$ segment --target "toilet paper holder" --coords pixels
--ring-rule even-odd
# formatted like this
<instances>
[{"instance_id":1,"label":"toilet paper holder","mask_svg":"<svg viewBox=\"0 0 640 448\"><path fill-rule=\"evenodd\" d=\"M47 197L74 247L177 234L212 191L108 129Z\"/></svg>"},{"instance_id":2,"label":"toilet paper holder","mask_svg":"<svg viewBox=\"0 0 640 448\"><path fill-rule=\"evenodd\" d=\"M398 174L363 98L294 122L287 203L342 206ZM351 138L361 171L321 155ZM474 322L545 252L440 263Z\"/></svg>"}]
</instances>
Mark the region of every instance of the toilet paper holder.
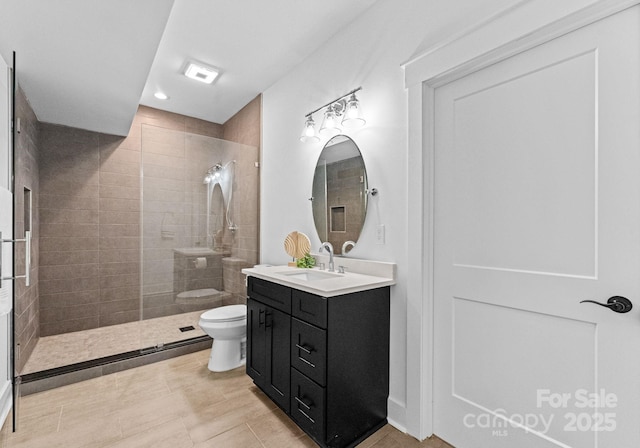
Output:
<instances>
[{"instance_id":1,"label":"toilet paper holder","mask_svg":"<svg viewBox=\"0 0 640 448\"><path fill-rule=\"evenodd\" d=\"M207 267L207 258L205 257L197 257L192 260L193 266L196 269L203 269Z\"/></svg>"}]
</instances>

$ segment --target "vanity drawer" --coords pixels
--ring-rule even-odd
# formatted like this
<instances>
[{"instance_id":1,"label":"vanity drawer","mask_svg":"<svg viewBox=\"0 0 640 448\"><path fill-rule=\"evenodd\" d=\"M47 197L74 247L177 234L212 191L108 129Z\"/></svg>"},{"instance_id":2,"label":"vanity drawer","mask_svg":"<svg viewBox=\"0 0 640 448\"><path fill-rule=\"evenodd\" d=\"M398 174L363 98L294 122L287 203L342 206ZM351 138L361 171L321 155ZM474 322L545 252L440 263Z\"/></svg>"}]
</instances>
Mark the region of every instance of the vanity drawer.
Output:
<instances>
[{"instance_id":1,"label":"vanity drawer","mask_svg":"<svg viewBox=\"0 0 640 448\"><path fill-rule=\"evenodd\" d=\"M313 326L292 317L291 328L291 366L294 367L322 386L326 385L326 331Z\"/></svg>"},{"instance_id":2,"label":"vanity drawer","mask_svg":"<svg viewBox=\"0 0 640 448\"><path fill-rule=\"evenodd\" d=\"M294 289L292 293L292 315L304 321L325 329L327 328L327 299L316 295Z\"/></svg>"},{"instance_id":3,"label":"vanity drawer","mask_svg":"<svg viewBox=\"0 0 640 448\"><path fill-rule=\"evenodd\" d=\"M289 314L291 313L291 288L264 280L254 277L248 276L248 295L252 298L272 307Z\"/></svg>"},{"instance_id":4,"label":"vanity drawer","mask_svg":"<svg viewBox=\"0 0 640 448\"><path fill-rule=\"evenodd\" d=\"M292 367L291 372L291 415L301 428L318 441L324 441L325 437L325 389L315 383Z\"/></svg>"}]
</instances>

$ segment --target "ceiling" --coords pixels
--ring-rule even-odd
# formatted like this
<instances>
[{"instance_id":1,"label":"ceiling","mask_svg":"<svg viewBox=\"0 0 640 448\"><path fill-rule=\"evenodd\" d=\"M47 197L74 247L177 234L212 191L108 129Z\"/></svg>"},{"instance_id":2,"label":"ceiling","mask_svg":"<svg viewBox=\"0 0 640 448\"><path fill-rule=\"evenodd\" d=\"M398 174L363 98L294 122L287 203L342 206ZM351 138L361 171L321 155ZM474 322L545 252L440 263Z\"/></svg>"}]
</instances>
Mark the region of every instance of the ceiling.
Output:
<instances>
[{"instance_id":1,"label":"ceiling","mask_svg":"<svg viewBox=\"0 0 640 448\"><path fill-rule=\"evenodd\" d=\"M140 104L222 124L259 94L264 91L372 5L377 0L268 0L66 0L53 2L49 0L0 0L0 54L10 66L14 50L17 57L16 70L18 81L40 121L125 136ZM187 60L196 60L221 69L222 75L210 86L182 76ZM164 101L156 99L153 95L159 89L171 97Z\"/></svg>"}]
</instances>

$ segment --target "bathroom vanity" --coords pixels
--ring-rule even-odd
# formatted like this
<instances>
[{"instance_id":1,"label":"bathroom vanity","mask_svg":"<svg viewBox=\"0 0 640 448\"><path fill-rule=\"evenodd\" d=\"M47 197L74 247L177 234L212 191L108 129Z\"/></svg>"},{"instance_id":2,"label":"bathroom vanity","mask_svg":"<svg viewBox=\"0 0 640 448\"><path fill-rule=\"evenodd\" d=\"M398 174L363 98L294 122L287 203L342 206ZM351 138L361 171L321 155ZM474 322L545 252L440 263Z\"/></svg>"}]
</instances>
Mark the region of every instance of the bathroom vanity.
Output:
<instances>
[{"instance_id":1,"label":"bathroom vanity","mask_svg":"<svg viewBox=\"0 0 640 448\"><path fill-rule=\"evenodd\" d=\"M262 390L298 424L315 442L324 447L350 447L360 442L386 423L389 382L389 315L390 285L395 283L394 278L377 277L353 273L337 274L316 270L280 267L243 269L248 276L247 289L247 373Z\"/></svg>"}]
</instances>

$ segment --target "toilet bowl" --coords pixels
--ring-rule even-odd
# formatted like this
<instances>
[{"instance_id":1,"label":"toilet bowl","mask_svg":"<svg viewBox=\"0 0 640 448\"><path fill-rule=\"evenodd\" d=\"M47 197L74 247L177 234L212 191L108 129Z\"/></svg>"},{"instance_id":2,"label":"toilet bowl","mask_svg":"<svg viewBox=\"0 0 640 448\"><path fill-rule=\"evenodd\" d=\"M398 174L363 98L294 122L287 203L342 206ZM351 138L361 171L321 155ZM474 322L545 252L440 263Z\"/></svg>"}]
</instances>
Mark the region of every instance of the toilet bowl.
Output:
<instances>
[{"instance_id":1,"label":"toilet bowl","mask_svg":"<svg viewBox=\"0 0 640 448\"><path fill-rule=\"evenodd\" d=\"M221 372L233 369L241 366L246 363L246 305L230 305L212 309L203 313L200 317L199 325L201 329L207 333L213 340L210 359L208 365L209 370L216 372Z\"/></svg>"}]
</instances>

